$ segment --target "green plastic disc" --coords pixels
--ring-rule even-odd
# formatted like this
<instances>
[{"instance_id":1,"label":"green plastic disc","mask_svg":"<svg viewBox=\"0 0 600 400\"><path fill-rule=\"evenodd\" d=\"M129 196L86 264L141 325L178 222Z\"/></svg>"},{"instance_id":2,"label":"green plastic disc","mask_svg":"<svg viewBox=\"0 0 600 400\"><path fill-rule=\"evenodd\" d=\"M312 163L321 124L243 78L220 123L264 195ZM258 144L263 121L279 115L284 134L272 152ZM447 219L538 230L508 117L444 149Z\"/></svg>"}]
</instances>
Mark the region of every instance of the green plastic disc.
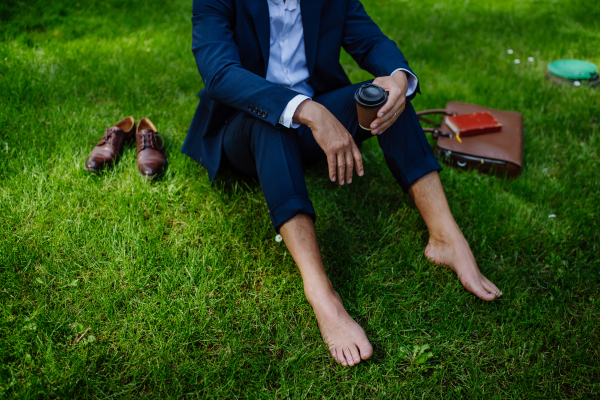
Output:
<instances>
[{"instance_id":1,"label":"green plastic disc","mask_svg":"<svg viewBox=\"0 0 600 400\"><path fill-rule=\"evenodd\" d=\"M548 64L547 69L552 74L562 78L574 80L583 80L597 78L598 68L596 65L586 61L573 59L565 59L554 61Z\"/></svg>"}]
</instances>

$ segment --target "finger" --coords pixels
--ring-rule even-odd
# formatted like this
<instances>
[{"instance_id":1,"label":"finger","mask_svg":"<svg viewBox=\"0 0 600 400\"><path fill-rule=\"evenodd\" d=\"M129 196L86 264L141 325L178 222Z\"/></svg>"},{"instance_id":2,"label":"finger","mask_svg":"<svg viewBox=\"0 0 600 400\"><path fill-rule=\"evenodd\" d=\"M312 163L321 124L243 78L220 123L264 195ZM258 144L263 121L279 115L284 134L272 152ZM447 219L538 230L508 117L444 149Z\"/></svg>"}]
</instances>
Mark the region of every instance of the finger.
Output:
<instances>
[{"instance_id":1,"label":"finger","mask_svg":"<svg viewBox=\"0 0 600 400\"><path fill-rule=\"evenodd\" d=\"M345 155L343 151L340 151L337 155L337 159L338 181L339 185L344 185L345 181Z\"/></svg>"},{"instance_id":2,"label":"finger","mask_svg":"<svg viewBox=\"0 0 600 400\"><path fill-rule=\"evenodd\" d=\"M393 110L401 99L402 92L399 88L395 87L391 87L388 91L388 99L384 105L378 112L377 116L380 118L390 114L390 111Z\"/></svg>"},{"instance_id":3,"label":"finger","mask_svg":"<svg viewBox=\"0 0 600 400\"><path fill-rule=\"evenodd\" d=\"M379 121L383 122L376 123L379 126L371 132L374 134L381 134L391 126L398 118L404 109L404 103L400 103L393 109L383 118Z\"/></svg>"},{"instance_id":4,"label":"finger","mask_svg":"<svg viewBox=\"0 0 600 400\"><path fill-rule=\"evenodd\" d=\"M378 113L378 118L375 119L371 125L371 130L379 132L374 132L375 134L380 132L382 127L384 123L391 120L393 122L401 112L404 108L405 98L399 98L394 104L390 105L389 109L381 116L381 109Z\"/></svg>"},{"instance_id":5,"label":"finger","mask_svg":"<svg viewBox=\"0 0 600 400\"><path fill-rule=\"evenodd\" d=\"M352 181L353 171L354 162L352 150L352 146L346 151L345 155L346 167L346 181L349 185Z\"/></svg>"},{"instance_id":6,"label":"finger","mask_svg":"<svg viewBox=\"0 0 600 400\"><path fill-rule=\"evenodd\" d=\"M330 180L335 183L336 177L336 167L337 169L336 155L334 154L329 154L328 156L327 154L328 165Z\"/></svg>"},{"instance_id":7,"label":"finger","mask_svg":"<svg viewBox=\"0 0 600 400\"><path fill-rule=\"evenodd\" d=\"M379 135L386 131L395 121L395 119L391 119L384 122L376 129L372 131L374 134Z\"/></svg>"},{"instance_id":8,"label":"finger","mask_svg":"<svg viewBox=\"0 0 600 400\"><path fill-rule=\"evenodd\" d=\"M374 134L379 135L386 131L392 124L394 122L390 120L387 121L383 122L378 128L372 131Z\"/></svg>"},{"instance_id":9,"label":"finger","mask_svg":"<svg viewBox=\"0 0 600 400\"><path fill-rule=\"evenodd\" d=\"M364 171L362 159L362 156L359 149L358 148L354 142L352 145L352 151L355 164L356 171L359 176L363 176L364 175Z\"/></svg>"},{"instance_id":10,"label":"finger","mask_svg":"<svg viewBox=\"0 0 600 400\"><path fill-rule=\"evenodd\" d=\"M400 94L400 90L396 88L391 88L388 92L388 98L386 102L380 109L377 114L380 118L384 116L391 109L392 109L398 100Z\"/></svg>"},{"instance_id":11,"label":"finger","mask_svg":"<svg viewBox=\"0 0 600 400\"><path fill-rule=\"evenodd\" d=\"M383 122L389 121L391 120L392 122L400 115L403 110L405 106L405 98L398 100L389 111L385 113L382 117L378 118L380 122L379 121L380 126Z\"/></svg>"}]
</instances>

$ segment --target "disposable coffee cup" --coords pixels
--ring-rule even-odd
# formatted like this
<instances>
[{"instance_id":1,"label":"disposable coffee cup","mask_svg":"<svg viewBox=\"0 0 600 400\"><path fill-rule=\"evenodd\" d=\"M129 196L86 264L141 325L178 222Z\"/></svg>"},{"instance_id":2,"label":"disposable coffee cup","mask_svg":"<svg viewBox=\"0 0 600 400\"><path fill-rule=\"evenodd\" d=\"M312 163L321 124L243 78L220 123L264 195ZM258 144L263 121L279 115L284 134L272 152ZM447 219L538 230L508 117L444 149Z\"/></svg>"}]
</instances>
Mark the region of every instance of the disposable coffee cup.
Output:
<instances>
[{"instance_id":1,"label":"disposable coffee cup","mask_svg":"<svg viewBox=\"0 0 600 400\"><path fill-rule=\"evenodd\" d=\"M370 125L377 117L378 110L387 102L387 92L379 86L371 83L368 83L361 86L355 93L355 99L357 107L358 119L360 127L371 132Z\"/></svg>"}]
</instances>

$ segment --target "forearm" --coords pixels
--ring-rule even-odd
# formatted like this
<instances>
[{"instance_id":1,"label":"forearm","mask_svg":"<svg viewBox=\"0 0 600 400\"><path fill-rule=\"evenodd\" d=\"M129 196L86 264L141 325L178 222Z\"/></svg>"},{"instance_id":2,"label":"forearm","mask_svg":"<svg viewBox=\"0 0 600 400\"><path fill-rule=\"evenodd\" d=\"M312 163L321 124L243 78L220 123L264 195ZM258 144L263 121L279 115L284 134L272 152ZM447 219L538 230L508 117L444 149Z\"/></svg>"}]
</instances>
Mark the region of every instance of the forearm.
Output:
<instances>
[{"instance_id":1,"label":"forearm","mask_svg":"<svg viewBox=\"0 0 600 400\"><path fill-rule=\"evenodd\" d=\"M240 110L265 121L271 125L276 126L283 111L288 103L297 93L268 81L262 77L245 69L241 62L239 51L235 41L231 22L234 18L232 6L232 2L228 0L194 0L192 22L192 49L199 72L204 81L206 94L212 99L235 109Z\"/></svg>"},{"instance_id":2,"label":"forearm","mask_svg":"<svg viewBox=\"0 0 600 400\"><path fill-rule=\"evenodd\" d=\"M361 67L375 76L391 76L395 70L401 69L412 72L407 62L402 53L394 42L386 37L375 45L366 53L365 53L361 62Z\"/></svg>"},{"instance_id":3,"label":"forearm","mask_svg":"<svg viewBox=\"0 0 600 400\"><path fill-rule=\"evenodd\" d=\"M297 93L268 81L238 66L231 65L220 69L208 79L204 79L208 96L212 99L235 109L243 111L255 116L274 126L278 124L280 116L290 100L295 97Z\"/></svg>"}]
</instances>

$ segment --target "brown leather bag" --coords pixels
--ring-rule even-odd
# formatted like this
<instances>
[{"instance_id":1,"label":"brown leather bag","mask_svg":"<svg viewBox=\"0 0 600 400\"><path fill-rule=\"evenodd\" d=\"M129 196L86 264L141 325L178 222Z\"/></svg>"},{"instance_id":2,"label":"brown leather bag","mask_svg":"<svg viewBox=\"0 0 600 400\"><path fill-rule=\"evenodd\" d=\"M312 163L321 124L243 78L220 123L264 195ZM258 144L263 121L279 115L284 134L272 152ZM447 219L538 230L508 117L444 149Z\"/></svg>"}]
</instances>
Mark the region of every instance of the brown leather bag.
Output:
<instances>
[{"instance_id":1,"label":"brown leather bag","mask_svg":"<svg viewBox=\"0 0 600 400\"><path fill-rule=\"evenodd\" d=\"M437 141L434 152L438 157L451 165L464 169L477 169L482 172L487 173L493 171L513 177L519 176L522 167L523 153L523 116L516 112L497 110L467 103L457 102L448 102L445 109L428 110L417 112L420 120L428 124L439 125L434 128L423 128L427 132L431 132ZM456 115L479 112L487 111L495 117L503 126L501 131L492 133L461 137L462 143L459 142L446 125L443 119L440 125L422 116L430 114Z\"/></svg>"}]
</instances>

